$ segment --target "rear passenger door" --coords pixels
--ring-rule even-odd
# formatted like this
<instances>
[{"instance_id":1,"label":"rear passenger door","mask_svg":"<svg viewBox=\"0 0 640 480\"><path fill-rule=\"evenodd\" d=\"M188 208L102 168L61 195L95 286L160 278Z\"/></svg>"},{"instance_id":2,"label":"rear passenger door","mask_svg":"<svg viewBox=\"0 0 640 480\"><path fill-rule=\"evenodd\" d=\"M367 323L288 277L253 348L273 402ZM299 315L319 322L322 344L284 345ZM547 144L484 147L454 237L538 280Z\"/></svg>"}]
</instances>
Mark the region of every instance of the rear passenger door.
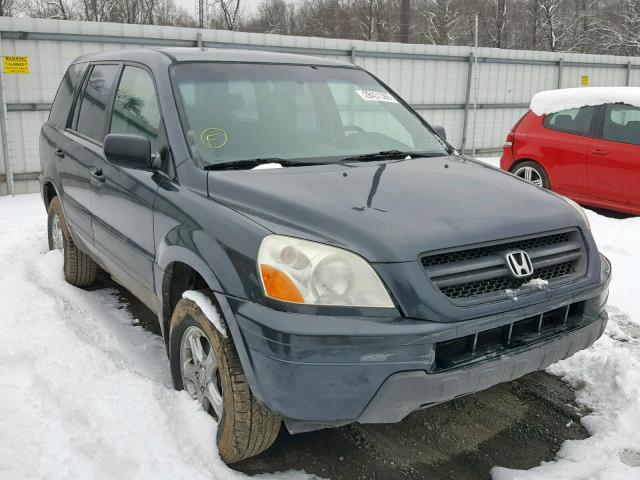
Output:
<instances>
[{"instance_id":1,"label":"rear passenger door","mask_svg":"<svg viewBox=\"0 0 640 480\"><path fill-rule=\"evenodd\" d=\"M75 64L70 66L62 80L52 106L48 120L42 128L42 136L43 140L41 152L43 161L50 162L53 166L54 179L64 210L66 222L70 228L75 240L80 243L90 244L92 239L90 212L89 168L90 160L84 156L77 156L72 144L74 136L66 129L70 124L75 97L80 88L87 64Z\"/></svg>"},{"instance_id":2,"label":"rear passenger door","mask_svg":"<svg viewBox=\"0 0 640 480\"><path fill-rule=\"evenodd\" d=\"M586 168L589 151L596 124L595 119L596 107L582 107L549 114L543 120L544 127L549 130L544 135L540 142L544 166L549 176L552 190L565 194L571 194L586 197L588 192Z\"/></svg>"},{"instance_id":3,"label":"rear passenger door","mask_svg":"<svg viewBox=\"0 0 640 480\"><path fill-rule=\"evenodd\" d=\"M591 194L597 198L611 202L626 204L640 205L640 109L629 105L621 104L608 104L601 107L600 113L602 120L598 133L598 138L594 140L591 146L588 164L588 181Z\"/></svg>"},{"instance_id":4,"label":"rear passenger door","mask_svg":"<svg viewBox=\"0 0 640 480\"><path fill-rule=\"evenodd\" d=\"M92 167L95 177L91 187L93 222L93 232L95 245L112 275L146 304L156 309L153 279L153 264L155 257L155 247L153 231L153 209L157 188L156 178L153 172L128 169L113 165L102 155L95 156ZM116 91L107 127L108 132L139 135L149 138L153 152L166 159L168 153L154 81L149 71L139 66L126 64L123 69Z\"/></svg>"}]
</instances>

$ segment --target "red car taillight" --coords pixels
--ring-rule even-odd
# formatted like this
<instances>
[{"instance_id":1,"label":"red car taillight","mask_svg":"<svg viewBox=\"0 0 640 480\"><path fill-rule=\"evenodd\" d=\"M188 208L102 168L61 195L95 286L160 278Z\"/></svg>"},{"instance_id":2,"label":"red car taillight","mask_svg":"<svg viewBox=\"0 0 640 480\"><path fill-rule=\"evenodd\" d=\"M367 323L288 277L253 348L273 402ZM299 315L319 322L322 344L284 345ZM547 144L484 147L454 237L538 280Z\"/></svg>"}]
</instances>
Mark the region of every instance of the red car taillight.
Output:
<instances>
[{"instance_id":1,"label":"red car taillight","mask_svg":"<svg viewBox=\"0 0 640 480\"><path fill-rule=\"evenodd\" d=\"M506 143L505 141L504 147L512 147L515 135L515 133L512 129L508 134L506 138Z\"/></svg>"}]
</instances>

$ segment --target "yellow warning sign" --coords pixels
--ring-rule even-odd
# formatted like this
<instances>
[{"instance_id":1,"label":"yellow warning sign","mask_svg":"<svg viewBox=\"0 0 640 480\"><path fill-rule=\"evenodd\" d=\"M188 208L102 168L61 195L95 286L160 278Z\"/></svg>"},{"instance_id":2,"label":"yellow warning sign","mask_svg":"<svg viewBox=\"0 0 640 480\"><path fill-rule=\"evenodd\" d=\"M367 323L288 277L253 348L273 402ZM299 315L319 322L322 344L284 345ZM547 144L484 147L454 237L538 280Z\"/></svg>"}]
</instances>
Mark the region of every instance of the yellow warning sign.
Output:
<instances>
[{"instance_id":1,"label":"yellow warning sign","mask_svg":"<svg viewBox=\"0 0 640 480\"><path fill-rule=\"evenodd\" d=\"M589 86L589 76L587 75L581 75L580 80L580 85L583 86Z\"/></svg>"},{"instance_id":2,"label":"yellow warning sign","mask_svg":"<svg viewBox=\"0 0 640 480\"><path fill-rule=\"evenodd\" d=\"M3 73L29 74L29 58L26 56L3 56L3 60L2 65L3 69Z\"/></svg>"}]
</instances>

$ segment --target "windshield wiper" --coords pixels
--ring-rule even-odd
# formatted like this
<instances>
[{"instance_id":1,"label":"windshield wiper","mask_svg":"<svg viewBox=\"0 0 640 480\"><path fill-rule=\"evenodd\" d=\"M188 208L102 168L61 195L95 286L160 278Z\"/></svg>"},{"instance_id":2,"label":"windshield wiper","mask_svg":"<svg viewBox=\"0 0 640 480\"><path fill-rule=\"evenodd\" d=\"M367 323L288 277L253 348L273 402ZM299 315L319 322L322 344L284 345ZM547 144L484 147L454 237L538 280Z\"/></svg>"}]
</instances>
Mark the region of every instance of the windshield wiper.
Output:
<instances>
[{"instance_id":1,"label":"windshield wiper","mask_svg":"<svg viewBox=\"0 0 640 480\"><path fill-rule=\"evenodd\" d=\"M341 162L363 162L390 159L403 159L407 157L416 158L432 157L445 155L444 153L438 152L419 152L411 151L389 150L347 157L341 159Z\"/></svg>"},{"instance_id":2,"label":"windshield wiper","mask_svg":"<svg viewBox=\"0 0 640 480\"><path fill-rule=\"evenodd\" d=\"M245 159L241 160L221 162L208 164L203 167L206 170L226 170L247 169L251 169L261 165L274 163L279 164L284 167L295 165L314 165L315 163L288 160L276 157L267 157L265 158Z\"/></svg>"}]
</instances>

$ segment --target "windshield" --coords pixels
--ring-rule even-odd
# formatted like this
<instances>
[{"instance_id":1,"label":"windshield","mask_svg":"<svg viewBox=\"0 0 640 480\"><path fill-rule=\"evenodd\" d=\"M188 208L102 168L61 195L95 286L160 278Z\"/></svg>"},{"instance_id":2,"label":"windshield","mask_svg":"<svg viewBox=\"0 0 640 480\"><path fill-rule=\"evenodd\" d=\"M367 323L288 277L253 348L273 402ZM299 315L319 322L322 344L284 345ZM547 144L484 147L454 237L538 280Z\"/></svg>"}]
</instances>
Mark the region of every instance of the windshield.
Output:
<instances>
[{"instance_id":1,"label":"windshield","mask_svg":"<svg viewBox=\"0 0 640 480\"><path fill-rule=\"evenodd\" d=\"M344 158L376 152L394 150L432 155L446 154L445 145L409 110L369 74L358 69L301 65L208 63L178 63L172 73L179 100L183 126L193 154L201 165L265 158L308 161L332 158Z\"/></svg>"}]
</instances>

